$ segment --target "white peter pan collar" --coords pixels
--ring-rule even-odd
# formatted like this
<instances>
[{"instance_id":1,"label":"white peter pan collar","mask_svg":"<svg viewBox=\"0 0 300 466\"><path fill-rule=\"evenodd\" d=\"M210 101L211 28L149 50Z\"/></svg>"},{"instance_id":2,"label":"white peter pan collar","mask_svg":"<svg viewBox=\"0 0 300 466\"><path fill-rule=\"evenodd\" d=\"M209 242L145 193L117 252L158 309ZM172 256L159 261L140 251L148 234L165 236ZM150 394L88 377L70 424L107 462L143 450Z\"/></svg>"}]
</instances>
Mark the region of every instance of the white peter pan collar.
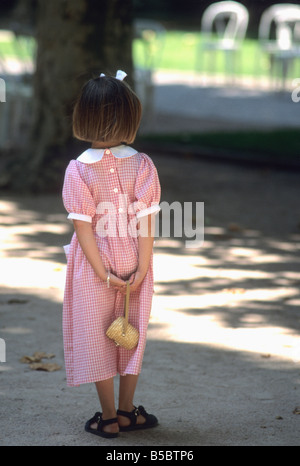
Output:
<instances>
[{"instance_id":1,"label":"white peter pan collar","mask_svg":"<svg viewBox=\"0 0 300 466\"><path fill-rule=\"evenodd\" d=\"M100 161L105 153L109 154L113 154L114 157L119 158L125 158L130 157L137 153L136 150L126 145L117 146L105 149L95 149L89 148L76 159L80 162L87 164L92 164Z\"/></svg>"}]
</instances>

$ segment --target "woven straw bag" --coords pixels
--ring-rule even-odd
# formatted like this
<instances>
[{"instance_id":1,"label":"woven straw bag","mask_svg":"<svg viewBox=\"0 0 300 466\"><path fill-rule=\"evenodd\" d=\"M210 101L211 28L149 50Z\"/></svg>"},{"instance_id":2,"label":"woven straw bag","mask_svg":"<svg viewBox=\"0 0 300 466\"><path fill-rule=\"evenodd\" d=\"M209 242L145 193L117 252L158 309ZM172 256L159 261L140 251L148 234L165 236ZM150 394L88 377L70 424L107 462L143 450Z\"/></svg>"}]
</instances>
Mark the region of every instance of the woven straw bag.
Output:
<instances>
[{"instance_id":1,"label":"woven straw bag","mask_svg":"<svg viewBox=\"0 0 300 466\"><path fill-rule=\"evenodd\" d=\"M128 323L129 307L130 286L128 281L127 286L126 293L124 317L119 317L111 324L106 333L107 336L115 342L116 346L121 346L129 350L134 348L137 346L139 338L139 333L137 329Z\"/></svg>"}]
</instances>

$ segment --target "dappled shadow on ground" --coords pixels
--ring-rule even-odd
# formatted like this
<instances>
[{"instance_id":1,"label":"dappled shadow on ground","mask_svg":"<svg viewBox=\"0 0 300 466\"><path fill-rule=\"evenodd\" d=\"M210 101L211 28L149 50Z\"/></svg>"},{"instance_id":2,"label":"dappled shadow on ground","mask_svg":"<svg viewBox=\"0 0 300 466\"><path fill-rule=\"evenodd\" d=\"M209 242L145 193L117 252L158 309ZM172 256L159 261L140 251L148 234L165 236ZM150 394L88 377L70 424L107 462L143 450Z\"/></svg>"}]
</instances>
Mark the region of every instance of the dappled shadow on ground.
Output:
<instances>
[{"instance_id":1,"label":"dappled shadow on ground","mask_svg":"<svg viewBox=\"0 0 300 466\"><path fill-rule=\"evenodd\" d=\"M295 332L299 333L300 279L300 235L293 235L283 240L279 238L252 236L245 231L238 234L228 234L226 239L214 239L214 235L207 235L203 245L199 251L187 250L182 241L181 248L177 242L173 241L177 246L173 248L162 241L157 243L157 254L156 258L157 268L156 276L157 280L156 293L160 295L167 295L175 299L179 308L180 296L194 297L194 306L183 309L185 313L195 316L217 314L221 324L233 328L241 327L250 328L263 325L282 326Z\"/></svg>"},{"instance_id":2,"label":"dappled shadow on ground","mask_svg":"<svg viewBox=\"0 0 300 466\"><path fill-rule=\"evenodd\" d=\"M220 241L207 240L198 253L185 253L184 245L178 249L178 241L176 248L178 253L170 254L170 249L157 242L155 261L156 291L153 302L153 319L160 324L165 323L163 331L168 333L170 338L180 341L205 343L229 349L268 355L275 355L296 361L300 361L299 320L300 293L299 250L300 244L294 238L283 242L271 238L249 244L241 235L233 236L229 239ZM158 326L153 333L159 335L162 329Z\"/></svg>"},{"instance_id":3,"label":"dappled shadow on ground","mask_svg":"<svg viewBox=\"0 0 300 466\"><path fill-rule=\"evenodd\" d=\"M154 312L167 322L174 321L171 332L180 340L206 342L230 348L276 354L299 360L300 352L299 332L300 322L300 221L298 203L300 192L298 173L274 171L270 169L209 163L193 159L169 159L167 164L157 156L156 163L168 189L163 190L163 199L171 203L176 199L183 201L204 202L205 210L204 242L201 247L189 249L181 238L161 238L156 242L155 271L156 282L154 304Z\"/></svg>"},{"instance_id":4,"label":"dappled shadow on ground","mask_svg":"<svg viewBox=\"0 0 300 466\"><path fill-rule=\"evenodd\" d=\"M8 197L3 196L1 202L1 214L0 218L1 236L1 246L2 256L18 258L24 257L28 258L55 261L65 263L65 255L62 247L69 242L72 233L73 227L71 223L66 221L66 213L63 207L61 198L58 196L21 196L13 195Z\"/></svg>"}]
</instances>

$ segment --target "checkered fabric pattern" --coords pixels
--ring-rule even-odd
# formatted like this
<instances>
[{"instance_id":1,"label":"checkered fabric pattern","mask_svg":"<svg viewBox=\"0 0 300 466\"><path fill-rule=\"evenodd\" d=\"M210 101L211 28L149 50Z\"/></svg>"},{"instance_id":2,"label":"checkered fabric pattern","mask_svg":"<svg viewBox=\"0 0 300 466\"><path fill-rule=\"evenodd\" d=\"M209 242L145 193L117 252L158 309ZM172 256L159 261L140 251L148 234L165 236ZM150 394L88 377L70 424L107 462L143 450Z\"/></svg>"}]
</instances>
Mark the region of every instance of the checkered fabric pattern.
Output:
<instances>
[{"instance_id":1,"label":"checkered fabric pattern","mask_svg":"<svg viewBox=\"0 0 300 466\"><path fill-rule=\"evenodd\" d=\"M68 252L66 282L63 309L63 331L67 384L71 386L108 379L118 374L140 374L146 342L146 333L150 315L153 290L153 270L152 259L146 276L140 288L130 296L129 322L139 330L140 337L137 349L129 350L116 346L106 335L106 331L113 320L124 313L124 296L98 278L86 258L74 233ZM66 170L63 191L63 200L70 219L79 219L92 223L99 252L105 267L120 278L127 279L136 270L138 263L138 239L123 226L136 225L135 216L140 217L159 210L160 194L160 184L156 169L151 159L146 154L140 153L127 157L116 158L110 150L105 150L102 159L94 163L83 163L77 160L72 160ZM109 218L105 207L114 213ZM105 229L109 223L113 224L112 230Z\"/></svg>"}]
</instances>

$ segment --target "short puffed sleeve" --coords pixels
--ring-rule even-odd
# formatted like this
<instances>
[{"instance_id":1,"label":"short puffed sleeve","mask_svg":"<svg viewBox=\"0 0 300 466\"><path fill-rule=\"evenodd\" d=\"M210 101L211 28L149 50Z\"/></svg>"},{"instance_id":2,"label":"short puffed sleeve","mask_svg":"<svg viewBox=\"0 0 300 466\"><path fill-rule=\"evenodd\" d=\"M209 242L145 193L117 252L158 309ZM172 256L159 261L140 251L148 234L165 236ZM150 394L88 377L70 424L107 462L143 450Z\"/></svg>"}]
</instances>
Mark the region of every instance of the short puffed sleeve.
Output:
<instances>
[{"instance_id":1,"label":"short puffed sleeve","mask_svg":"<svg viewBox=\"0 0 300 466\"><path fill-rule=\"evenodd\" d=\"M85 221L91 223L92 219L96 212L96 209L94 201L90 191L88 187L82 178L78 169L76 161L72 160L69 164L66 170L65 175L62 194L64 206L69 214L67 219Z\"/></svg>"},{"instance_id":2,"label":"short puffed sleeve","mask_svg":"<svg viewBox=\"0 0 300 466\"><path fill-rule=\"evenodd\" d=\"M137 218L139 218L150 214L159 212L160 208L159 204L160 200L161 192L160 182L156 168L151 158L144 154L142 154L142 158L139 167L135 185L135 197L134 208Z\"/></svg>"}]
</instances>

